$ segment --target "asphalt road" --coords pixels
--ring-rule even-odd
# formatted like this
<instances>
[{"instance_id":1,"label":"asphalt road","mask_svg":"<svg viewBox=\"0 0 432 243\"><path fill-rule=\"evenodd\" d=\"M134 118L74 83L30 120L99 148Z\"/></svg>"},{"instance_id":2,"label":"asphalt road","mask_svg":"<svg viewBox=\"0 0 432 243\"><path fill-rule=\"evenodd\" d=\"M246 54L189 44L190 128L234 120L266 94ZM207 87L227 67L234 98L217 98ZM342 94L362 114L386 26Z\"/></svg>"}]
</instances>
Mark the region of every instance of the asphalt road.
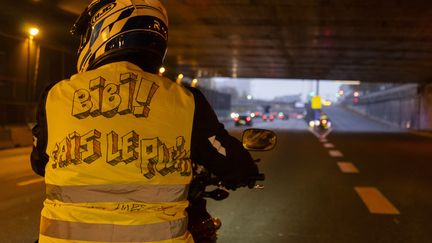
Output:
<instances>
[{"instance_id":1,"label":"asphalt road","mask_svg":"<svg viewBox=\"0 0 432 243\"><path fill-rule=\"evenodd\" d=\"M324 139L320 139L308 129L304 121L298 120L263 122L256 120L254 127L274 129L278 136L278 146L271 152L254 152L252 156L263 159L258 166L266 174L265 189L261 190L240 189L232 192L229 198L221 202L209 201L208 206L213 215L221 218L223 224L219 234L219 242L233 243L276 242L405 242L432 242L432 225L428 217L432 212L432 137L398 131L378 123L359 117L348 111L335 107L327 111L335 126L331 133ZM2 242L31 242L37 235L39 217L44 191L43 183L33 175L27 161L29 149L20 149L0 151L0 164L4 167L0 172L2 186L0 208L1 218L0 225ZM237 138L246 127L232 127L232 123L226 125Z\"/></svg>"}]
</instances>

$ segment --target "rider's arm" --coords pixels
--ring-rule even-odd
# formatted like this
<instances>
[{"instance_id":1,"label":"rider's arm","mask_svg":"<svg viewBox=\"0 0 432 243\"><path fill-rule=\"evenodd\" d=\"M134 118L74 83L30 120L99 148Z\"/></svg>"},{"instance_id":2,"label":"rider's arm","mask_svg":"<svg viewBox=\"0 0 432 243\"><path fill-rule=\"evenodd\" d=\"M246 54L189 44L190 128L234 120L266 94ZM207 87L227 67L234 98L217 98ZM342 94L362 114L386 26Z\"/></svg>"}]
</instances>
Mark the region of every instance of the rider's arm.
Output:
<instances>
[{"instance_id":1,"label":"rider's arm","mask_svg":"<svg viewBox=\"0 0 432 243\"><path fill-rule=\"evenodd\" d=\"M188 88L194 94L195 102L194 125L193 123L192 140L191 157L194 162L201 164L228 184L247 184L250 177L258 175L258 169L249 152L243 148L242 143L237 139L229 135L222 124L219 121L214 111L202 93L198 89Z\"/></svg>"},{"instance_id":2,"label":"rider's arm","mask_svg":"<svg viewBox=\"0 0 432 243\"><path fill-rule=\"evenodd\" d=\"M46 106L46 98L50 89L56 83L53 83L47 87L41 95L39 101L36 117L36 124L32 130L34 143L33 141L33 148L30 156L31 164L33 171L37 174L41 176L45 176L45 167L50 157L46 153L47 141L48 137L47 136L47 126L45 104Z\"/></svg>"}]
</instances>

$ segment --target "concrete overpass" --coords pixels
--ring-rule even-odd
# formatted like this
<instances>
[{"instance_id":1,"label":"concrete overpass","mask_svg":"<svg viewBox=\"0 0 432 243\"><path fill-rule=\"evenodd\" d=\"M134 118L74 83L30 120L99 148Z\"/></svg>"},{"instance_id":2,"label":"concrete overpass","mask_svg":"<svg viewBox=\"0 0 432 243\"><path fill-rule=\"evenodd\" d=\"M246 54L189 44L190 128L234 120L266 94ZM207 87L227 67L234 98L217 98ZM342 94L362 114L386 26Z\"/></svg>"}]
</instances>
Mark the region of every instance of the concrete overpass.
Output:
<instances>
[{"instance_id":1,"label":"concrete overpass","mask_svg":"<svg viewBox=\"0 0 432 243\"><path fill-rule=\"evenodd\" d=\"M250 77L317 79L342 80L357 80L373 82L430 82L432 75L431 61L432 55L432 34L429 29L432 18L429 10L432 5L431 1L415 0L410 1L376 0L297 0L293 1L271 0L162 0L168 10L170 22L169 45L166 61L167 70L173 75L180 73L193 77L200 76ZM39 26L41 30L40 42L49 45L73 50L76 43L69 40L68 31L77 16L87 6L88 0L73 0L37 1L18 0L7 3L2 9L0 34L25 38L26 34L21 26L32 23Z\"/></svg>"}]
</instances>

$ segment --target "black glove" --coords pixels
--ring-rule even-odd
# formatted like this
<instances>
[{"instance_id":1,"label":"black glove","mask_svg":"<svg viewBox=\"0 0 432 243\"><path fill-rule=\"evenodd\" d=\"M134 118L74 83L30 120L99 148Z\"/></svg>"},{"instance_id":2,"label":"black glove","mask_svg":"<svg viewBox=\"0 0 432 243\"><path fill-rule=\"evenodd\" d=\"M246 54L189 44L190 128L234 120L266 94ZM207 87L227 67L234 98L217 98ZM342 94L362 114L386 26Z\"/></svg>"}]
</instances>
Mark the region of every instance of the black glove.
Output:
<instances>
[{"instance_id":1,"label":"black glove","mask_svg":"<svg viewBox=\"0 0 432 243\"><path fill-rule=\"evenodd\" d=\"M222 184L226 189L235 191L238 188L243 187L247 185L247 183L243 181L243 182L237 179L226 179L222 181Z\"/></svg>"}]
</instances>

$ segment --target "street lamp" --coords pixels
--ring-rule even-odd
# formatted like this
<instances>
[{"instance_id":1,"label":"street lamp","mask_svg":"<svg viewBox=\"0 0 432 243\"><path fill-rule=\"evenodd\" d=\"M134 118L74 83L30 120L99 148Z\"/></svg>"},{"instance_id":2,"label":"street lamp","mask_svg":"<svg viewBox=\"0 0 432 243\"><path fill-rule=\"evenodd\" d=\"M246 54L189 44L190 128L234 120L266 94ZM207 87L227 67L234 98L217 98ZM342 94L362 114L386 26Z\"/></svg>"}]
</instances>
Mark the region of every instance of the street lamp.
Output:
<instances>
[{"instance_id":1,"label":"street lamp","mask_svg":"<svg viewBox=\"0 0 432 243\"><path fill-rule=\"evenodd\" d=\"M159 75L162 76L163 76L164 72L165 74L166 69L162 66L163 67L160 67L159 71Z\"/></svg>"},{"instance_id":2,"label":"street lamp","mask_svg":"<svg viewBox=\"0 0 432 243\"><path fill-rule=\"evenodd\" d=\"M31 58L32 42L35 36L37 36L39 33L39 29L35 27L32 27L28 29L28 41L27 60L27 80L26 93L27 99L31 100L33 98L32 93L31 74Z\"/></svg>"},{"instance_id":3,"label":"street lamp","mask_svg":"<svg viewBox=\"0 0 432 243\"><path fill-rule=\"evenodd\" d=\"M35 36L39 34L39 29L34 27L30 28L28 31L29 35L29 39L33 39Z\"/></svg>"},{"instance_id":4,"label":"street lamp","mask_svg":"<svg viewBox=\"0 0 432 243\"><path fill-rule=\"evenodd\" d=\"M177 78L176 81L177 84L181 84L182 82L183 77L184 79L184 75L180 73Z\"/></svg>"}]
</instances>

